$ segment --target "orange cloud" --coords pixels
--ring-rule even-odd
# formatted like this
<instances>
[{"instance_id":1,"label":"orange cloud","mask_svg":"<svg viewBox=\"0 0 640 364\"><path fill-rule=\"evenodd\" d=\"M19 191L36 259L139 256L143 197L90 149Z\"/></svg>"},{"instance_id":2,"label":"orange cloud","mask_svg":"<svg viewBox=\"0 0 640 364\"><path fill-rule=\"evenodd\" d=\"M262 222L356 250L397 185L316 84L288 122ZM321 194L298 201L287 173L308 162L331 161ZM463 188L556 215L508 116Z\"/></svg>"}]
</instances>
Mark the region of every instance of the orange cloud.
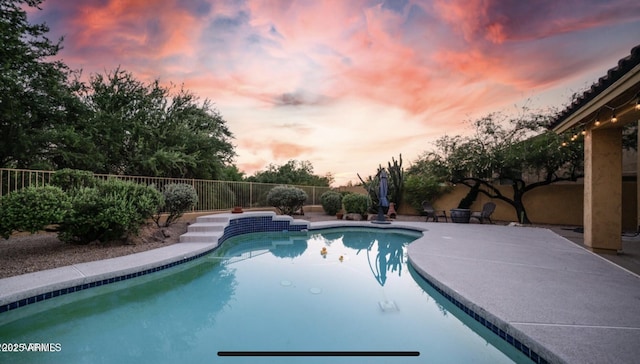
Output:
<instances>
[{"instance_id":1,"label":"orange cloud","mask_svg":"<svg viewBox=\"0 0 640 364\"><path fill-rule=\"evenodd\" d=\"M148 60L158 59L171 56L192 55L196 53L193 35L198 33L199 25L195 16L182 8L177 1L164 1L155 3L151 5L146 0L112 0L105 2L78 2L77 16L69 22L67 42L80 53L97 51L101 56L118 57L125 59L143 57Z\"/></svg>"},{"instance_id":2,"label":"orange cloud","mask_svg":"<svg viewBox=\"0 0 640 364\"><path fill-rule=\"evenodd\" d=\"M277 159L295 159L299 157L305 153L309 152L313 150L313 148L300 145L292 143L281 142L277 142L273 141L269 146L273 155Z\"/></svg>"},{"instance_id":3,"label":"orange cloud","mask_svg":"<svg viewBox=\"0 0 640 364\"><path fill-rule=\"evenodd\" d=\"M307 153L312 152L314 148L298 144L271 140L272 141L260 141L245 139L241 141L240 140L238 145L242 148L247 150L253 154L257 154L264 156L266 150L277 160L284 160L295 159Z\"/></svg>"},{"instance_id":4,"label":"orange cloud","mask_svg":"<svg viewBox=\"0 0 640 364\"><path fill-rule=\"evenodd\" d=\"M257 161L238 163L238 169L248 175L252 175L256 172L261 170L265 168L265 166L269 163L264 160L257 160Z\"/></svg>"}]
</instances>

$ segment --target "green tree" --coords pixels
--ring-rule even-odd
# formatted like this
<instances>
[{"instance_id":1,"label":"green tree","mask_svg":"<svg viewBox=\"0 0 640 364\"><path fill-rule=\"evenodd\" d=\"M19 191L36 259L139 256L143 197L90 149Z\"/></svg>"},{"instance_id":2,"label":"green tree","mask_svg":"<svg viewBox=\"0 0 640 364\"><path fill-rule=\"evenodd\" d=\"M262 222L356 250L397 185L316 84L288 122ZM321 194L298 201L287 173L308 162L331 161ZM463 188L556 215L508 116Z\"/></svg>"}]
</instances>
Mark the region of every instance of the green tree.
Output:
<instances>
[{"instance_id":1,"label":"green tree","mask_svg":"<svg viewBox=\"0 0 640 364\"><path fill-rule=\"evenodd\" d=\"M480 184L480 193L494 199L502 200L514 208L520 222L530 223L523 200L524 195L533 189L561 181L576 181L583 174L583 144L579 138L566 144L566 136L557 134L546 129L552 113L534 113L526 110L518 117L509 120L503 115L496 113L490 114L473 122L475 133L469 137L455 136L444 136L436 141L437 151L425 154L430 162L436 164L435 168L440 171L446 171L447 180L452 183L465 185L471 188L476 184ZM496 186L508 184L511 188L511 194L503 194Z\"/></svg>"},{"instance_id":2,"label":"green tree","mask_svg":"<svg viewBox=\"0 0 640 364\"><path fill-rule=\"evenodd\" d=\"M231 140L232 134L227 127L225 121L209 100L200 101L194 94L181 88L173 94L169 88L160 86L158 79L147 85L129 73L119 68L110 73L92 75L83 98L91 111L90 124L92 128L86 130L95 142L95 165L91 170L102 173L191 178L218 179L223 175L223 170L232 160L235 154Z\"/></svg>"},{"instance_id":3,"label":"green tree","mask_svg":"<svg viewBox=\"0 0 640 364\"><path fill-rule=\"evenodd\" d=\"M226 165L222 170L222 174L220 180L227 181L243 181L244 179L244 172L240 171L237 166L233 165Z\"/></svg>"},{"instance_id":4,"label":"green tree","mask_svg":"<svg viewBox=\"0 0 640 364\"><path fill-rule=\"evenodd\" d=\"M159 85L157 80L148 84L135 79L133 75L119 68L104 75L91 75L88 84L79 81L80 73L72 71L62 62L54 58L60 50L63 39L53 42L46 37L49 28L44 24L33 25L28 22L25 7L37 8L42 0L0 0L0 167L51 169L68 168L103 173L215 179L222 177L224 168L230 165L235 154L231 134L225 121L209 100L200 100L194 94L181 88L177 92Z\"/></svg>"},{"instance_id":5,"label":"green tree","mask_svg":"<svg viewBox=\"0 0 640 364\"><path fill-rule=\"evenodd\" d=\"M422 201L426 200L431 202L436 199L444 193L448 192L451 188L450 184L445 182L448 178L448 173L440 161L434 158L433 154L429 153L424 153L407 169L404 186L404 192L406 200L412 207L419 211L422 211Z\"/></svg>"},{"instance_id":6,"label":"green tree","mask_svg":"<svg viewBox=\"0 0 640 364\"><path fill-rule=\"evenodd\" d=\"M70 130L59 127L70 121L77 121L84 114L84 107L75 94L79 83L70 80L72 73L64 63L54 59L61 48L62 38L54 43L45 36L50 29L44 24L29 24L24 7L37 8L42 0L0 0L0 166L5 167L32 168L52 168L51 151L63 143L64 138L80 143Z\"/></svg>"},{"instance_id":7,"label":"green tree","mask_svg":"<svg viewBox=\"0 0 640 364\"><path fill-rule=\"evenodd\" d=\"M257 172L252 176L248 177L247 181L253 182L268 183L291 185L322 186L328 186L333 182L333 178L330 173L323 177L313 174L313 165L308 161L289 160L288 162L280 166L272 164L268 165L266 170Z\"/></svg>"}]
</instances>

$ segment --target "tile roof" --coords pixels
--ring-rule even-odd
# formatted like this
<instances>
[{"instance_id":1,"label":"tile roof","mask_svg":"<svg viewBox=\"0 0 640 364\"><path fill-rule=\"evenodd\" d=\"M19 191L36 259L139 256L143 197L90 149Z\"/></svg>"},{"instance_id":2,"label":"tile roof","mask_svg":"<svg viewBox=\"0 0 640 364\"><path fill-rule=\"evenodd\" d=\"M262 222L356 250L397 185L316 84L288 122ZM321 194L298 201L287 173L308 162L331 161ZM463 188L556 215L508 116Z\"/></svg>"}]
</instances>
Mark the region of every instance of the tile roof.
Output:
<instances>
[{"instance_id":1,"label":"tile roof","mask_svg":"<svg viewBox=\"0 0 640 364\"><path fill-rule=\"evenodd\" d=\"M578 110L587 104L640 63L640 45L633 47L629 55L619 60L617 66L609 69L606 75L602 77L580 96L574 100L571 104L556 116L551 122L547 128L552 129L560 124Z\"/></svg>"}]
</instances>

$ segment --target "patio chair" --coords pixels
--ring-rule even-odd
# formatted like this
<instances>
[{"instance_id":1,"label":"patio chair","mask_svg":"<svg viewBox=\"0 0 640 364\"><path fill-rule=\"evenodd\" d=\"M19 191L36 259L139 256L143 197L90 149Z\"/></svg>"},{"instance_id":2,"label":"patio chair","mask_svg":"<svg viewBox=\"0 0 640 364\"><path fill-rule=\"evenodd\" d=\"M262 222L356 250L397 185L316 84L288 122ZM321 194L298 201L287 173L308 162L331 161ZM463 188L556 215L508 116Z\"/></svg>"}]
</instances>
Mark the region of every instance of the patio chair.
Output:
<instances>
[{"instance_id":1,"label":"patio chair","mask_svg":"<svg viewBox=\"0 0 640 364\"><path fill-rule=\"evenodd\" d=\"M446 223L448 221L445 210L438 210L434 209L430 202L429 202L425 200L422 203L423 210L426 215L426 221L429 221L430 218L432 218L434 222L438 222L439 218L440 217L444 217Z\"/></svg>"},{"instance_id":2,"label":"patio chair","mask_svg":"<svg viewBox=\"0 0 640 364\"><path fill-rule=\"evenodd\" d=\"M496 204L492 202L488 202L483 205L482 211L478 211L472 212L471 217L471 219L477 219L480 223L484 223L485 218L486 219L488 220L490 224L494 224L493 223L490 217L493 212L495 211L496 205Z\"/></svg>"}]
</instances>

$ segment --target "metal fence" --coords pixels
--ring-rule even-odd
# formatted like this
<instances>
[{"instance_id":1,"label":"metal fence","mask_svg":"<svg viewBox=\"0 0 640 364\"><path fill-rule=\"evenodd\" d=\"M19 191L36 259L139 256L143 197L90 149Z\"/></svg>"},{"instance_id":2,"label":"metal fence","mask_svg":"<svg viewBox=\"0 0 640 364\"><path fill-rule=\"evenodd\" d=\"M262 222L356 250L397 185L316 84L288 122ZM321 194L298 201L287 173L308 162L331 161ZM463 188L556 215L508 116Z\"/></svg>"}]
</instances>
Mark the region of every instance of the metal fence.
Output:
<instances>
[{"instance_id":1,"label":"metal fence","mask_svg":"<svg viewBox=\"0 0 640 364\"><path fill-rule=\"evenodd\" d=\"M95 174L94 176L101 179L116 178L146 185L152 185L161 190L165 185L173 183L185 183L193 186L198 194L198 202L193 209L192 212L224 210L239 206L243 208L250 208L269 207L266 198L268 191L279 184L256 183L250 182L226 181L156 177ZM0 168L0 196L4 196L10 192L31 186L43 186L49 184L55 171L47 171L16 169L8 169ZM320 195L332 188L328 187L306 186L294 185L307 192L308 198L304 205L320 205Z\"/></svg>"}]
</instances>

